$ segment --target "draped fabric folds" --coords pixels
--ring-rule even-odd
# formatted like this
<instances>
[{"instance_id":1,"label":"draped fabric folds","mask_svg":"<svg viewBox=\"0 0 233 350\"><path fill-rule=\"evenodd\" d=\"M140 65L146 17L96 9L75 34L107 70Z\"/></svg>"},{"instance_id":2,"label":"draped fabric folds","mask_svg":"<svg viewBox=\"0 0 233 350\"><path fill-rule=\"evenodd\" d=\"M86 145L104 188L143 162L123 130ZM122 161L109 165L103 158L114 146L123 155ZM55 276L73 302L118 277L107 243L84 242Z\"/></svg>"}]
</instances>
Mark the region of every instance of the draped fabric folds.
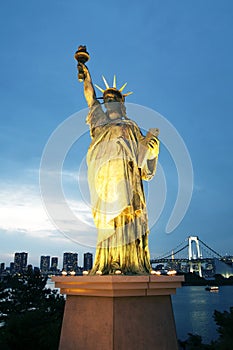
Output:
<instances>
[{"instance_id":1,"label":"draped fabric folds","mask_svg":"<svg viewBox=\"0 0 233 350\"><path fill-rule=\"evenodd\" d=\"M98 104L90 111L86 122L90 124L90 128L92 139L87 156L88 174L88 178L93 216L98 232L97 244L95 261L91 274L95 274L99 270L104 274L110 274L120 269L123 273L134 274L138 274L149 273L151 269L148 245L148 221L144 194L142 180L149 180L155 175L157 158L151 159L146 159L142 168L138 167L139 152L144 149L142 146L144 138L136 123L128 119L118 119L110 120Z\"/></svg>"}]
</instances>

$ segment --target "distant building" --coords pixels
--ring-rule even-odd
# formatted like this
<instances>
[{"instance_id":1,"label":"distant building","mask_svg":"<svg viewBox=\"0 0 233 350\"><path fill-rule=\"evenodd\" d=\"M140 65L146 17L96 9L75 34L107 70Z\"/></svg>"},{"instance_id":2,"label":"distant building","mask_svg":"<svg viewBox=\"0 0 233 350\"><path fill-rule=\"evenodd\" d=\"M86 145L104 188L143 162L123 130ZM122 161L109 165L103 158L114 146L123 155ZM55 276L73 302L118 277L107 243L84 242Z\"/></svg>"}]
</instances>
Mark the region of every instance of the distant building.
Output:
<instances>
[{"instance_id":1,"label":"distant building","mask_svg":"<svg viewBox=\"0 0 233 350\"><path fill-rule=\"evenodd\" d=\"M227 264L232 266L233 264L233 256L227 255L225 256L222 258L221 257L221 261L225 262Z\"/></svg>"},{"instance_id":2,"label":"distant building","mask_svg":"<svg viewBox=\"0 0 233 350\"><path fill-rule=\"evenodd\" d=\"M50 268L50 256L41 256L40 261L40 269L42 274L44 273L48 273Z\"/></svg>"},{"instance_id":3,"label":"distant building","mask_svg":"<svg viewBox=\"0 0 233 350\"><path fill-rule=\"evenodd\" d=\"M13 273L15 269L14 266L14 262L10 262L10 264L9 268L11 275Z\"/></svg>"},{"instance_id":4,"label":"distant building","mask_svg":"<svg viewBox=\"0 0 233 350\"><path fill-rule=\"evenodd\" d=\"M52 257L51 260L51 265L50 269L52 272L56 272L58 269L58 257Z\"/></svg>"},{"instance_id":5,"label":"distant building","mask_svg":"<svg viewBox=\"0 0 233 350\"><path fill-rule=\"evenodd\" d=\"M78 265L78 255L77 253L65 252L63 256L63 270L67 271L65 272L73 271L77 271Z\"/></svg>"},{"instance_id":6,"label":"distant building","mask_svg":"<svg viewBox=\"0 0 233 350\"><path fill-rule=\"evenodd\" d=\"M0 273L2 273L5 269L5 263L1 263L0 266Z\"/></svg>"},{"instance_id":7,"label":"distant building","mask_svg":"<svg viewBox=\"0 0 233 350\"><path fill-rule=\"evenodd\" d=\"M14 271L20 273L26 271L27 265L27 263L28 253L24 252L18 253L20 252L16 252L14 256Z\"/></svg>"},{"instance_id":8,"label":"distant building","mask_svg":"<svg viewBox=\"0 0 233 350\"><path fill-rule=\"evenodd\" d=\"M27 272L31 274L33 273L33 267L30 263L27 267Z\"/></svg>"},{"instance_id":9,"label":"distant building","mask_svg":"<svg viewBox=\"0 0 233 350\"><path fill-rule=\"evenodd\" d=\"M92 254L88 252L89 253L84 253L84 270L87 271L92 269L93 263L93 254Z\"/></svg>"},{"instance_id":10,"label":"distant building","mask_svg":"<svg viewBox=\"0 0 233 350\"><path fill-rule=\"evenodd\" d=\"M34 267L33 270L35 274L40 274L40 270L39 267Z\"/></svg>"}]
</instances>

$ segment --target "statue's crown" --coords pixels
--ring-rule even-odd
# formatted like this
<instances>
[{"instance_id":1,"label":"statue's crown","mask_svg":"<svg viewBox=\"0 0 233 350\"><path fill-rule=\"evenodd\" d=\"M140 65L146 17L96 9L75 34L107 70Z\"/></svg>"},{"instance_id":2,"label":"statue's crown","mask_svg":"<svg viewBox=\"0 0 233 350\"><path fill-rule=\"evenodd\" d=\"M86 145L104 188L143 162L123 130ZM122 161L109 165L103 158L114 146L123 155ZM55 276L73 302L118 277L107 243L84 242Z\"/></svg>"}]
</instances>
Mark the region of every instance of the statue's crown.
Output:
<instances>
[{"instance_id":1,"label":"statue's crown","mask_svg":"<svg viewBox=\"0 0 233 350\"><path fill-rule=\"evenodd\" d=\"M123 84L123 86L119 89L116 88L116 75L114 75L113 82L113 87L110 87L106 80L104 76L102 76L102 78L106 87L106 89L105 90L95 84L96 88L100 90L103 94L103 98L105 101L108 97L115 96L122 101L124 101L125 97L133 93L134 92L130 92L123 94L122 92L126 86L127 84L128 83Z\"/></svg>"}]
</instances>

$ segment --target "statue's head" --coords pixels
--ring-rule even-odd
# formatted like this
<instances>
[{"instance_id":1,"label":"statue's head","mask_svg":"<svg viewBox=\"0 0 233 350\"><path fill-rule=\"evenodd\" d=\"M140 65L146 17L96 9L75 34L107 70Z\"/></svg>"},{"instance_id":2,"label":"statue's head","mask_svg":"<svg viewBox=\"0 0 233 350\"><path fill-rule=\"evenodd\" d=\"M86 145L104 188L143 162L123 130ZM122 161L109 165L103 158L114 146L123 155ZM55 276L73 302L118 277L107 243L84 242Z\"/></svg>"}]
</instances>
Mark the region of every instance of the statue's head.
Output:
<instances>
[{"instance_id":1,"label":"statue's head","mask_svg":"<svg viewBox=\"0 0 233 350\"><path fill-rule=\"evenodd\" d=\"M124 94L122 92L125 87L128 84L126 83L119 89L116 88L116 76L114 76L113 83L113 87L109 87L108 83L104 77L102 77L105 84L106 88L105 90L101 88L97 85L95 83L95 85L103 94L103 98L105 106L108 112L118 112L119 114L123 114L124 117L126 113L124 104L125 100L125 97L133 93L129 92Z\"/></svg>"},{"instance_id":2,"label":"statue's head","mask_svg":"<svg viewBox=\"0 0 233 350\"><path fill-rule=\"evenodd\" d=\"M124 103L125 99L125 97L120 91L113 87L111 88L107 88L103 93L103 95L104 103L113 102L119 102Z\"/></svg>"},{"instance_id":3,"label":"statue's head","mask_svg":"<svg viewBox=\"0 0 233 350\"><path fill-rule=\"evenodd\" d=\"M116 112L119 114L123 114L125 117L125 112L124 103L125 99L121 92L115 88L109 88L104 91L103 96L104 104L108 112Z\"/></svg>"}]
</instances>

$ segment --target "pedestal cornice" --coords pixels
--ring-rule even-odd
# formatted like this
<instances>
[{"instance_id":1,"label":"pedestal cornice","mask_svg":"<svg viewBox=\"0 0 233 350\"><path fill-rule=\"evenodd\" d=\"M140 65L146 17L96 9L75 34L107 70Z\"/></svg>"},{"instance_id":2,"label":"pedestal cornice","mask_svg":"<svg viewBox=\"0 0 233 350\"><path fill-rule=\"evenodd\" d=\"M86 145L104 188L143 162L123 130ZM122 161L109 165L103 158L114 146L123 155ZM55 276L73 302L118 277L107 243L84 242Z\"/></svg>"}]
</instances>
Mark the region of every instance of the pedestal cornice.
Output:
<instances>
[{"instance_id":1,"label":"pedestal cornice","mask_svg":"<svg viewBox=\"0 0 233 350\"><path fill-rule=\"evenodd\" d=\"M177 288L181 287L181 284L184 280L184 276L167 276L147 275L143 276L139 275L138 276L112 275L105 275L103 276L53 276L52 279L55 283L55 288L60 288L60 293L68 295L93 296L114 297L137 296L144 296L167 295L175 294Z\"/></svg>"}]
</instances>

